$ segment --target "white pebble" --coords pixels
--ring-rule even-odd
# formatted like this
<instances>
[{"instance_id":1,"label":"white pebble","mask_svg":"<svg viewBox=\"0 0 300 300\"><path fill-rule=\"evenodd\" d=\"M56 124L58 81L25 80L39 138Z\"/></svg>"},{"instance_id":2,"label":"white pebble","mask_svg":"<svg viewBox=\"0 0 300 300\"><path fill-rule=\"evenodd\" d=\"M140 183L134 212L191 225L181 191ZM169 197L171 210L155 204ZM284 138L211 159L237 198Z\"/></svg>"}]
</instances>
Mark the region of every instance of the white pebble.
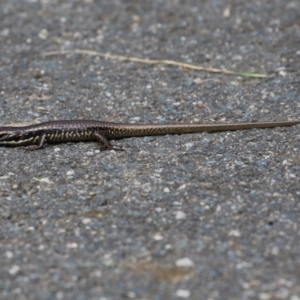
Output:
<instances>
[{"instance_id":1,"label":"white pebble","mask_svg":"<svg viewBox=\"0 0 300 300\"><path fill-rule=\"evenodd\" d=\"M194 142L190 142L185 144L186 150L190 150L195 144Z\"/></svg>"},{"instance_id":2,"label":"white pebble","mask_svg":"<svg viewBox=\"0 0 300 300\"><path fill-rule=\"evenodd\" d=\"M41 178L40 181L41 182L49 184L53 184L52 180L51 182L49 178L45 177L43 178Z\"/></svg>"},{"instance_id":3,"label":"white pebble","mask_svg":"<svg viewBox=\"0 0 300 300\"><path fill-rule=\"evenodd\" d=\"M15 255L12 254L14 253L10 251L6 251L5 254L6 257L10 259L11 258Z\"/></svg>"},{"instance_id":4,"label":"white pebble","mask_svg":"<svg viewBox=\"0 0 300 300\"><path fill-rule=\"evenodd\" d=\"M153 237L154 240L158 241L163 239L163 237L160 233L156 233Z\"/></svg>"},{"instance_id":5,"label":"white pebble","mask_svg":"<svg viewBox=\"0 0 300 300\"><path fill-rule=\"evenodd\" d=\"M67 248L72 249L78 248L78 244L74 242L73 243L71 242L72 243L67 243L66 247L67 245Z\"/></svg>"},{"instance_id":6,"label":"white pebble","mask_svg":"<svg viewBox=\"0 0 300 300\"><path fill-rule=\"evenodd\" d=\"M10 275L15 275L20 271L20 267L17 265L15 265L11 267L8 272L9 272Z\"/></svg>"},{"instance_id":7,"label":"white pebble","mask_svg":"<svg viewBox=\"0 0 300 300\"><path fill-rule=\"evenodd\" d=\"M186 219L186 214L182 211L177 211L175 215L175 219L179 220L182 219Z\"/></svg>"},{"instance_id":8,"label":"white pebble","mask_svg":"<svg viewBox=\"0 0 300 300\"><path fill-rule=\"evenodd\" d=\"M190 295L191 294L189 290L184 290L180 289L176 291L176 296L179 297L184 298L188 298Z\"/></svg>"},{"instance_id":9,"label":"white pebble","mask_svg":"<svg viewBox=\"0 0 300 300\"><path fill-rule=\"evenodd\" d=\"M89 218L84 218L82 221L82 223L86 225L90 223L91 221L91 219Z\"/></svg>"},{"instance_id":10,"label":"white pebble","mask_svg":"<svg viewBox=\"0 0 300 300\"><path fill-rule=\"evenodd\" d=\"M227 234L230 236L236 237L240 237L241 235L240 231L238 230L232 230Z\"/></svg>"},{"instance_id":11,"label":"white pebble","mask_svg":"<svg viewBox=\"0 0 300 300\"><path fill-rule=\"evenodd\" d=\"M192 267L194 265L193 261L189 258L185 257L185 258L178 259L175 264L176 264L177 267Z\"/></svg>"},{"instance_id":12,"label":"white pebble","mask_svg":"<svg viewBox=\"0 0 300 300\"><path fill-rule=\"evenodd\" d=\"M67 171L66 175L68 176L72 176L76 173L75 172L74 170L71 170Z\"/></svg>"}]
</instances>

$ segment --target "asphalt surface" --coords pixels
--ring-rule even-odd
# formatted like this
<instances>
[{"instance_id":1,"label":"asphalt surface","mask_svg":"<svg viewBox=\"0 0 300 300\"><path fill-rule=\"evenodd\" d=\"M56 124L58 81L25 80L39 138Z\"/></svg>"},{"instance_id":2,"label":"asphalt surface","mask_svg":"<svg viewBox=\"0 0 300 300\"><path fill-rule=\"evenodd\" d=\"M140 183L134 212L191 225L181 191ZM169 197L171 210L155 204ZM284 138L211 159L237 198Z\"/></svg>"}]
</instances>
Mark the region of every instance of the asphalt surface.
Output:
<instances>
[{"instance_id":1,"label":"asphalt surface","mask_svg":"<svg viewBox=\"0 0 300 300\"><path fill-rule=\"evenodd\" d=\"M300 300L300 239L299 235L300 197L300 126L288 128L121 139L113 142L123 146L127 152L99 151L99 145L94 142L51 145L42 150L28 153L16 148L0 147L0 299L89 299L102 300L125 299L261 299ZM122 1L116 0L93 1L1 0L0 8L0 124L41 122L46 120L79 118L131 122L220 122L300 119L300 2L296 0L250 1L209 1L189 0ZM162 65L147 65L76 54L43 57L43 52L83 49L150 59L167 59L236 71L268 74L268 78L255 79L196 71Z\"/></svg>"}]
</instances>

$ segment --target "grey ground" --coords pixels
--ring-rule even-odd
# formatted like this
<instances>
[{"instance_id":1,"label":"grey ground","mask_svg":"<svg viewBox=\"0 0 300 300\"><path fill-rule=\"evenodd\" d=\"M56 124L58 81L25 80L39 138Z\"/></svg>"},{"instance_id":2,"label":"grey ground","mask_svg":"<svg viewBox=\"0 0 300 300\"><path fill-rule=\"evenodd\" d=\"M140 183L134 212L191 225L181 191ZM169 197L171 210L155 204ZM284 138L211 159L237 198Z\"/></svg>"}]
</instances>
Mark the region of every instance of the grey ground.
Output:
<instances>
[{"instance_id":1,"label":"grey ground","mask_svg":"<svg viewBox=\"0 0 300 300\"><path fill-rule=\"evenodd\" d=\"M0 148L0 299L93 299L101 300L124 299L279 299L300 300L300 239L299 235L300 195L300 142L299 126L290 128L123 139L113 142L123 146L127 152L100 152L97 143L84 143L51 145L40 151L27 153L15 148ZM56 119L82 118L130 122L220 122L300 119L300 5L299 1L218 0L92 1L2 0L0 6L0 124L37 122ZM212 67L268 74L268 79L253 79L213 74L160 65L154 66L100 59L92 56L75 55L42 57L44 52L64 49L84 49L152 59L170 59Z\"/></svg>"}]
</instances>

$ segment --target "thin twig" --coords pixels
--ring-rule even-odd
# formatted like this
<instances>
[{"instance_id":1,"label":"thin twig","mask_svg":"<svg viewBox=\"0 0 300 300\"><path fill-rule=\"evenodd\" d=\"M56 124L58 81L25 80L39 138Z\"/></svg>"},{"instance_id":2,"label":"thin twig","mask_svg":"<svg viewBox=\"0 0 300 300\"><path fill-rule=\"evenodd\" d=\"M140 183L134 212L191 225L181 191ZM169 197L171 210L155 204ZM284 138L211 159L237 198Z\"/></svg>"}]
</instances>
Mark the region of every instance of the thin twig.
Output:
<instances>
[{"instance_id":1,"label":"thin twig","mask_svg":"<svg viewBox=\"0 0 300 300\"><path fill-rule=\"evenodd\" d=\"M134 62L148 64L160 64L177 66L183 68L196 70L209 72L214 73L220 73L224 74L248 77L264 78L268 76L265 74L251 73L239 72L231 71L226 69L208 68L191 64L179 62L171 60L161 60L145 59L133 57L129 57L120 55L115 55L107 53L103 53L95 51L75 49L76 50L67 50L55 51L43 53L43 56L66 55L64 54L82 54L96 56L114 60Z\"/></svg>"}]
</instances>

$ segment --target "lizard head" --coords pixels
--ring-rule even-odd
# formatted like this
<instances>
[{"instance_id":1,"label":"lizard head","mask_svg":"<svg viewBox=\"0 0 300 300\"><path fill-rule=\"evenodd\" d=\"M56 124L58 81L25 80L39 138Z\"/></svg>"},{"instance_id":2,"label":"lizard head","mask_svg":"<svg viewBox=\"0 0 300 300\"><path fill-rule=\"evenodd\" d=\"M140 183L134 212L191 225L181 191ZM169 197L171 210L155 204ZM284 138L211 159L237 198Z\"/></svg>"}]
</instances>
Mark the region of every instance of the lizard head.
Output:
<instances>
[{"instance_id":1,"label":"lizard head","mask_svg":"<svg viewBox=\"0 0 300 300\"><path fill-rule=\"evenodd\" d=\"M17 128L11 127L0 127L0 143L17 144L24 141L25 138L24 133L20 130L15 129Z\"/></svg>"}]
</instances>

